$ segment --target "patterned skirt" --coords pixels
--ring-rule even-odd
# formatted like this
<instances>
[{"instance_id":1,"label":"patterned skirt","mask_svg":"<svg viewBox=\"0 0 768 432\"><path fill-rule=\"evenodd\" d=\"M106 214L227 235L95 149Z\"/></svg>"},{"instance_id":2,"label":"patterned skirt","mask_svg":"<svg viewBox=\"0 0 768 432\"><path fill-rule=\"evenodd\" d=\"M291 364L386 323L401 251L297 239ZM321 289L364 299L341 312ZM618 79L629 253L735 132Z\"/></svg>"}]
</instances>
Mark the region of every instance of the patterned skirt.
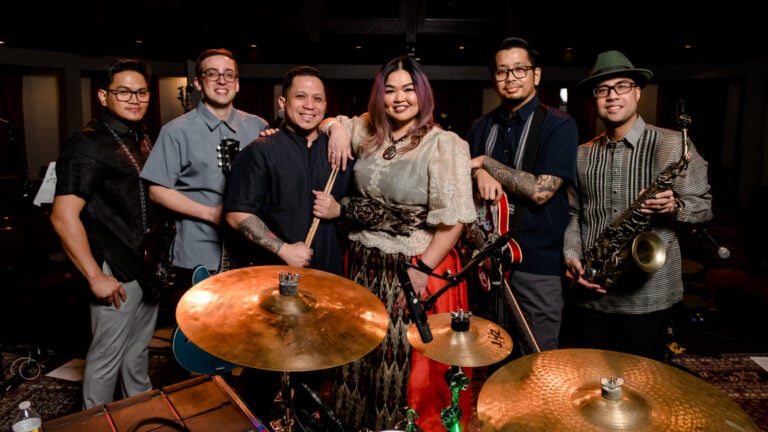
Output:
<instances>
[{"instance_id":1,"label":"patterned skirt","mask_svg":"<svg viewBox=\"0 0 768 432\"><path fill-rule=\"evenodd\" d=\"M396 274L397 262L418 257L409 257L402 254L386 254L375 248L368 248L354 241L350 246L347 257L347 274L350 279L367 288L381 300L389 313L390 325L383 341L376 349L360 359L335 369L336 377L332 388L334 404L333 410L350 431L398 429L405 430L407 408L414 409L418 417L416 423L423 431L436 431L443 430L440 413L442 409L452 405L452 395L446 375L449 366L432 360L413 350L407 338L407 331L411 324L410 317L406 315L407 308L396 307L395 302L401 290ZM438 297L434 308L426 313L445 313L469 309L465 283L460 283ZM460 393L461 424L466 428L471 416L471 386ZM439 275L450 269L454 275L461 269L458 255L453 250L433 271ZM447 283L442 279L430 277L428 284L429 294L435 293ZM464 368L463 373L471 378L471 368Z\"/></svg>"}]
</instances>

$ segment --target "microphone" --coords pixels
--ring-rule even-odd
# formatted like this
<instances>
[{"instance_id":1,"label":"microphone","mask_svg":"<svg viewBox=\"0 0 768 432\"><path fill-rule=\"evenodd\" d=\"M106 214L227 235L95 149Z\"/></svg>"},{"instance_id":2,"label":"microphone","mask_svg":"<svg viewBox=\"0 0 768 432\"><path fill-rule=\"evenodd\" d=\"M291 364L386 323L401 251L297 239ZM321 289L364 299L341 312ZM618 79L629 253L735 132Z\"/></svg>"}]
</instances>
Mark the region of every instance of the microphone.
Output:
<instances>
[{"instance_id":1,"label":"microphone","mask_svg":"<svg viewBox=\"0 0 768 432\"><path fill-rule=\"evenodd\" d=\"M731 253L730 250L720 245L706 230L707 229L701 228L703 229L694 229L692 233L703 235L710 243L716 247L718 257L722 259L726 259L730 257Z\"/></svg>"},{"instance_id":2,"label":"microphone","mask_svg":"<svg viewBox=\"0 0 768 432\"><path fill-rule=\"evenodd\" d=\"M412 319L418 330L422 342L427 343L431 342L433 338L431 331L427 323L426 313L415 292L407 273L408 266L405 261L399 261L397 268L397 275L407 302Z\"/></svg>"}]
</instances>

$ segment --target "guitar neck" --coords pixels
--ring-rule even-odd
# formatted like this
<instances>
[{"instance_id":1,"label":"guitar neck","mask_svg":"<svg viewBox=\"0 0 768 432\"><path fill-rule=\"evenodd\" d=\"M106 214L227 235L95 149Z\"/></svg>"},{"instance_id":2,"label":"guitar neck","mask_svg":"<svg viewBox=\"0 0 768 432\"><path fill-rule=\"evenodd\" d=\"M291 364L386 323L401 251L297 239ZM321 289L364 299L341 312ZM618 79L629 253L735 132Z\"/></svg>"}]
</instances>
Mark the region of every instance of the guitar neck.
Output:
<instances>
[{"instance_id":1,"label":"guitar neck","mask_svg":"<svg viewBox=\"0 0 768 432\"><path fill-rule=\"evenodd\" d=\"M222 240L221 249L220 272L224 272L235 268L235 264L231 254L229 251L228 244L223 238Z\"/></svg>"},{"instance_id":2,"label":"guitar neck","mask_svg":"<svg viewBox=\"0 0 768 432\"><path fill-rule=\"evenodd\" d=\"M503 288L504 298L510 312L515 323L522 346L526 354L536 353L541 352L540 348L526 319L515 297L513 292L506 279L503 280Z\"/></svg>"}]
</instances>

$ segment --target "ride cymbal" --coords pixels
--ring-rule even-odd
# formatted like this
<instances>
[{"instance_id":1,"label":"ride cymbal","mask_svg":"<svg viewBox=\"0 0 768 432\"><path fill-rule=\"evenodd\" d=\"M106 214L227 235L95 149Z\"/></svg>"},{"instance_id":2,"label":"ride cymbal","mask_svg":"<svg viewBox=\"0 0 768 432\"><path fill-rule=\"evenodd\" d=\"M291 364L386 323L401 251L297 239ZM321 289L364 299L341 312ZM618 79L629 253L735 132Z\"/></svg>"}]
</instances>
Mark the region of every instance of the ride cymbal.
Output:
<instances>
[{"instance_id":1,"label":"ride cymbal","mask_svg":"<svg viewBox=\"0 0 768 432\"><path fill-rule=\"evenodd\" d=\"M508 363L492 374L484 384L478 396L478 415L483 432L560 430L577 431L758 431L754 421L724 392L697 377L676 368L651 359L619 352L590 349L559 349L529 355Z\"/></svg>"},{"instance_id":2,"label":"ride cymbal","mask_svg":"<svg viewBox=\"0 0 768 432\"><path fill-rule=\"evenodd\" d=\"M427 322L433 335L433 340L427 344L422 341L414 323L408 329L407 337L413 348L433 360L450 365L468 367L477 367L486 366L500 361L507 357L511 352L513 344L510 335L502 328L492 322L476 316L471 316L471 312L458 311L460 312L442 313L428 315Z\"/></svg>"},{"instance_id":3,"label":"ride cymbal","mask_svg":"<svg viewBox=\"0 0 768 432\"><path fill-rule=\"evenodd\" d=\"M389 317L382 302L368 290L346 278L319 270L288 266L256 266L227 271L210 277L196 284L184 294L177 305L176 318L178 325L191 342L211 354L238 365L274 371L309 371L335 367L360 358L377 346L383 339L389 324Z\"/></svg>"}]
</instances>

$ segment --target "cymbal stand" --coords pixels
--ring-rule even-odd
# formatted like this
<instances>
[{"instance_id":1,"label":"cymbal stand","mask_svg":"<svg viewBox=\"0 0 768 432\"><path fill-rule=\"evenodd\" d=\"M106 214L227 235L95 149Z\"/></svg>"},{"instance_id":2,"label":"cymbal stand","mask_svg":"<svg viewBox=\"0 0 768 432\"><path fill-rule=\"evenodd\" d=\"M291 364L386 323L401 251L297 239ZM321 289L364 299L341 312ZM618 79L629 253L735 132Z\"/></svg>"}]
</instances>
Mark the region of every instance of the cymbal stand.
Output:
<instances>
[{"instance_id":1,"label":"cymbal stand","mask_svg":"<svg viewBox=\"0 0 768 432\"><path fill-rule=\"evenodd\" d=\"M405 430L407 432L422 432L422 429L415 423L415 419L419 417L415 409L409 407L405 407L406 418L405 423L406 423ZM400 422L394 427L399 427Z\"/></svg>"},{"instance_id":2,"label":"cymbal stand","mask_svg":"<svg viewBox=\"0 0 768 432\"><path fill-rule=\"evenodd\" d=\"M445 378L452 394L451 405L441 410L441 422L448 432L462 432L460 420L462 413L459 403L459 392L467 389L471 380L463 373L461 366L452 366L446 371Z\"/></svg>"},{"instance_id":3,"label":"cymbal stand","mask_svg":"<svg viewBox=\"0 0 768 432\"><path fill-rule=\"evenodd\" d=\"M269 422L274 432L293 432L293 425L294 423L292 411L292 391L290 385L289 371L283 371L281 379L281 391L275 399L276 404L281 404L282 418Z\"/></svg>"}]
</instances>

